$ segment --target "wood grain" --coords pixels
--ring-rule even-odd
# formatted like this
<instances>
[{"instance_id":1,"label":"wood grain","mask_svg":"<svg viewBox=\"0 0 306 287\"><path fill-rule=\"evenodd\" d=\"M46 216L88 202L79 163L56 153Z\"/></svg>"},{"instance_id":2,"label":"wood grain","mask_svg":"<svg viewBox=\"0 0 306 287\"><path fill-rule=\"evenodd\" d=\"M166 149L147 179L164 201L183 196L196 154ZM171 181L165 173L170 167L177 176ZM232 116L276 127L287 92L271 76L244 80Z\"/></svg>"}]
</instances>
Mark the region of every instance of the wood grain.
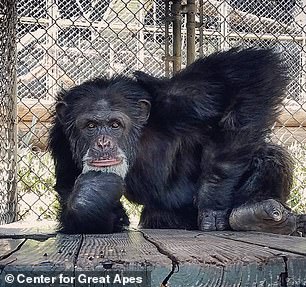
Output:
<instances>
[{"instance_id":1,"label":"wood grain","mask_svg":"<svg viewBox=\"0 0 306 287\"><path fill-rule=\"evenodd\" d=\"M6 272L10 270L18 271L33 270L43 268L46 270L54 270L52 271L61 270L74 270L74 265L77 257L81 242L81 235L71 235L69 236L60 234L55 237L47 239L42 241L38 240L28 239L23 244L20 249L17 250L8 257L0 260L0 269L4 269Z\"/></svg>"},{"instance_id":2,"label":"wood grain","mask_svg":"<svg viewBox=\"0 0 306 287\"><path fill-rule=\"evenodd\" d=\"M45 239L56 235L56 231L58 223L54 221L49 221L45 220L43 221L19 221L12 223L0 226L0 238L22 238L41 239Z\"/></svg>"},{"instance_id":3,"label":"wood grain","mask_svg":"<svg viewBox=\"0 0 306 287\"><path fill-rule=\"evenodd\" d=\"M70 271L75 273L87 271L102 272L101 275L111 271L142 271L151 275L152 286L160 287L162 282L167 286L183 287L192 286L222 287L231 286L306 287L306 240L302 238L254 232L209 232L178 230L135 230L121 233L90 235L67 235L59 234L55 237L47 238L33 239L25 234L26 239L14 239L10 236L20 236L22 231L27 229L20 225L20 231L7 232L0 241L0 268L5 272L31 270L31 271L48 270ZM41 227L36 230L37 235L44 230ZM0 231L5 229L5 225ZM35 234L31 232L27 234Z\"/></svg>"},{"instance_id":4,"label":"wood grain","mask_svg":"<svg viewBox=\"0 0 306 287\"><path fill-rule=\"evenodd\" d=\"M305 257L255 245L241 242L237 242L206 233L192 231L172 230L167 231L153 230L144 230L145 235L151 240L160 245L175 257L179 264L179 272L174 274L170 281L173 286L278 286L281 274L286 273L286 266L283 256L306 259Z\"/></svg>"}]
</instances>

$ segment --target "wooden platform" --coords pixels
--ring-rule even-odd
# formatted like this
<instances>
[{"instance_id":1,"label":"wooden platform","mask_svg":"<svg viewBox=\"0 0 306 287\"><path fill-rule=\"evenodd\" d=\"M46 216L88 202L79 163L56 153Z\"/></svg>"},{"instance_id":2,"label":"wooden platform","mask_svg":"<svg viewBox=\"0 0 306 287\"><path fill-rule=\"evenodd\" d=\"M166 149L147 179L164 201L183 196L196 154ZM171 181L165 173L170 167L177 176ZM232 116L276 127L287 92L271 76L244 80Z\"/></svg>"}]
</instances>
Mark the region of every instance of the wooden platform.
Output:
<instances>
[{"instance_id":1,"label":"wooden platform","mask_svg":"<svg viewBox=\"0 0 306 287\"><path fill-rule=\"evenodd\" d=\"M132 230L128 232L105 235L66 235L54 233L54 223L43 222L39 225L14 223L0 227L0 273L21 272L25 270L37 271L94 271L98 272L123 271L151 271L151 286L159 287L168 275L169 279L167 286L173 287L202 286L212 287L217 286L294 286L301 287L306 286L306 239L304 238L249 232L208 232L177 230ZM62 286L103 286L101 285L79 285L70 284ZM44 286L54 286L49 284Z\"/></svg>"}]
</instances>

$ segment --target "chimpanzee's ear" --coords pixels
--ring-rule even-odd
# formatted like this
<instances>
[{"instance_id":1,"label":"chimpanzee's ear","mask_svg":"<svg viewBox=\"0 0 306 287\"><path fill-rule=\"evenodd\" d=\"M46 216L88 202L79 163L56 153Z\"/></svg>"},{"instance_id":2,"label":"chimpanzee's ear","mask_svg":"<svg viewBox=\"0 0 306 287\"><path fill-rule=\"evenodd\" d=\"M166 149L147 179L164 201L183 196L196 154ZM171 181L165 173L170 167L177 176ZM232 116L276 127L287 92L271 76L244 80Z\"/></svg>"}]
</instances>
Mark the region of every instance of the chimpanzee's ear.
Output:
<instances>
[{"instance_id":1,"label":"chimpanzee's ear","mask_svg":"<svg viewBox=\"0 0 306 287\"><path fill-rule=\"evenodd\" d=\"M158 81L158 78L157 78L146 73L141 71L136 71L133 73L138 82L151 82Z\"/></svg>"},{"instance_id":2,"label":"chimpanzee's ear","mask_svg":"<svg viewBox=\"0 0 306 287\"><path fill-rule=\"evenodd\" d=\"M150 75L141 71L136 71L133 73L138 83L144 88L149 91L154 91L159 86L161 81L157 78Z\"/></svg>"},{"instance_id":3,"label":"chimpanzee's ear","mask_svg":"<svg viewBox=\"0 0 306 287\"><path fill-rule=\"evenodd\" d=\"M148 100L142 99L138 101L139 110L140 110L139 116L138 118L140 123L146 123L148 119L150 114L151 104Z\"/></svg>"},{"instance_id":4,"label":"chimpanzee's ear","mask_svg":"<svg viewBox=\"0 0 306 287\"><path fill-rule=\"evenodd\" d=\"M59 119L60 123L64 123L64 119L67 107L67 103L63 101L58 101L55 108L57 117Z\"/></svg>"}]
</instances>

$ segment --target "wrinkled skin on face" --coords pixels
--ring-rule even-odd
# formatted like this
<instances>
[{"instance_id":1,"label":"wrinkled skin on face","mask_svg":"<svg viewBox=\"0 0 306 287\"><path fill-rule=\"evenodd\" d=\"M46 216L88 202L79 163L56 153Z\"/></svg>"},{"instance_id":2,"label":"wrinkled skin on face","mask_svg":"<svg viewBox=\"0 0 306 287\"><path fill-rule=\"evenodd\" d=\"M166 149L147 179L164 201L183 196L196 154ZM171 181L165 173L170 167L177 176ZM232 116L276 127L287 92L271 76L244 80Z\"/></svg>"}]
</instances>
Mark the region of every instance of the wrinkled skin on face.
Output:
<instances>
[{"instance_id":1,"label":"wrinkled skin on face","mask_svg":"<svg viewBox=\"0 0 306 287\"><path fill-rule=\"evenodd\" d=\"M104 172L112 172L124 178L128 170L128 166L135 160L136 144L131 142L136 142L140 132L141 122L146 120L149 114L150 104L147 100L141 99L137 101L139 118L133 119L118 103L113 106L110 102L105 99L95 99L91 102L81 98L77 106L73 105L69 106L66 102L62 101L57 104L56 111L59 119L63 124L67 126L67 133L74 159L79 167L81 168L83 173L93 170ZM67 122L67 114L73 114L73 118ZM67 113L69 109L73 110Z\"/></svg>"}]
</instances>

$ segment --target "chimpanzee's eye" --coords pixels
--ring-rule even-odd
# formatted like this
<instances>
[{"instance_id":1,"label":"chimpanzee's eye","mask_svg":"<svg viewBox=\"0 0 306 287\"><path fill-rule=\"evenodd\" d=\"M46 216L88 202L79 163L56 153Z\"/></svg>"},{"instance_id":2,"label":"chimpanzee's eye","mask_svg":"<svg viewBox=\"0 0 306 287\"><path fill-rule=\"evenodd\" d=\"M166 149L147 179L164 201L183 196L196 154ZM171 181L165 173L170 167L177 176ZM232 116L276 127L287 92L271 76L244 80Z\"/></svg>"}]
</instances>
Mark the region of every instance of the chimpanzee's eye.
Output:
<instances>
[{"instance_id":1,"label":"chimpanzee's eye","mask_svg":"<svg viewBox=\"0 0 306 287\"><path fill-rule=\"evenodd\" d=\"M96 128L96 124L92 122L88 122L90 123L87 123L87 127L88 129L92 129Z\"/></svg>"},{"instance_id":2,"label":"chimpanzee's eye","mask_svg":"<svg viewBox=\"0 0 306 287\"><path fill-rule=\"evenodd\" d=\"M112 129L118 129L121 125L122 124L118 121L112 121L110 125Z\"/></svg>"}]
</instances>

